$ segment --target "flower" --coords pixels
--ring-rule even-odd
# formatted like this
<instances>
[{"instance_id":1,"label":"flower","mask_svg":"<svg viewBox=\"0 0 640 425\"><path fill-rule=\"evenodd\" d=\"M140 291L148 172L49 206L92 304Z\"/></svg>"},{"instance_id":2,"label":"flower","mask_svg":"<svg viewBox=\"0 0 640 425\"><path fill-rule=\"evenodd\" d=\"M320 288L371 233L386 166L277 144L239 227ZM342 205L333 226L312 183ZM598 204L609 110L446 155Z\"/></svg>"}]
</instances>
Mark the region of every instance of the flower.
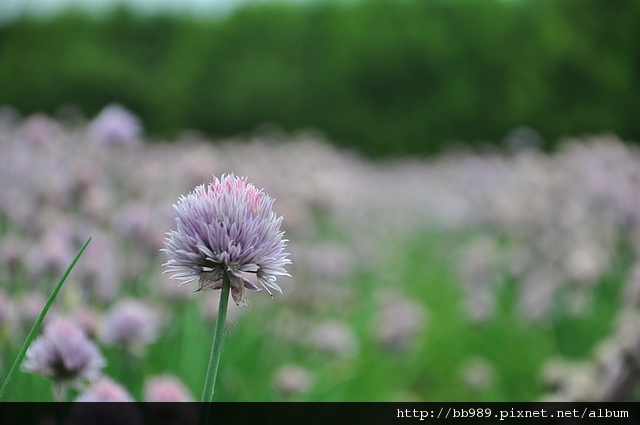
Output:
<instances>
[{"instance_id":1,"label":"flower","mask_svg":"<svg viewBox=\"0 0 640 425\"><path fill-rule=\"evenodd\" d=\"M285 364L276 371L273 378L273 383L277 390L284 396L306 393L310 388L312 381L309 371L303 367L291 364Z\"/></svg>"},{"instance_id":2,"label":"flower","mask_svg":"<svg viewBox=\"0 0 640 425\"><path fill-rule=\"evenodd\" d=\"M90 380L96 379L105 365L105 361L95 344L91 342L79 326L67 319L61 318L56 318L47 325L42 336L38 337L31 345L26 354L26 358L23 366L26 371L50 377L59 382Z\"/></svg>"},{"instance_id":3,"label":"flower","mask_svg":"<svg viewBox=\"0 0 640 425\"><path fill-rule=\"evenodd\" d=\"M133 402L134 400L124 387L107 377L102 377L76 398L75 402Z\"/></svg>"},{"instance_id":4,"label":"flower","mask_svg":"<svg viewBox=\"0 0 640 425\"><path fill-rule=\"evenodd\" d=\"M148 422L143 420L142 411L129 392L120 384L105 376L96 381L88 388L83 391L74 401L75 401L69 408L68 417L64 425L104 424L117 425L141 425ZM110 405L104 403L120 403L116 406ZM164 423L159 420L151 423Z\"/></svg>"},{"instance_id":5,"label":"flower","mask_svg":"<svg viewBox=\"0 0 640 425\"><path fill-rule=\"evenodd\" d=\"M388 292L384 291L377 294L378 300L378 311L375 323L375 336L378 343L391 350L398 350L407 347L418 334L425 323L428 316L426 310L419 304L395 292Z\"/></svg>"},{"instance_id":6,"label":"flower","mask_svg":"<svg viewBox=\"0 0 640 425\"><path fill-rule=\"evenodd\" d=\"M148 423L165 424L196 425L198 421L200 411L196 404L192 403L194 399L190 391L179 378L169 375L163 375L147 378L144 385L143 396L143 400L149 408L150 419Z\"/></svg>"},{"instance_id":7,"label":"flower","mask_svg":"<svg viewBox=\"0 0 640 425\"><path fill-rule=\"evenodd\" d=\"M353 331L347 324L337 321L332 320L314 325L314 327L310 329L308 337L310 346L321 352L339 357L346 358L354 356L359 351L359 345Z\"/></svg>"},{"instance_id":8,"label":"flower","mask_svg":"<svg viewBox=\"0 0 640 425\"><path fill-rule=\"evenodd\" d=\"M157 338L159 323L159 314L148 305L140 301L131 298L127 298L120 301L110 308L105 317L99 333L99 339L107 345L119 345L124 346L141 355L145 345L154 342Z\"/></svg>"},{"instance_id":9,"label":"flower","mask_svg":"<svg viewBox=\"0 0 640 425\"><path fill-rule=\"evenodd\" d=\"M142 128L138 119L135 115L125 108L116 104L112 104L105 107L91 123L88 130L91 136L96 142L105 146L131 146L136 144L142 132Z\"/></svg>"},{"instance_id":10,"label":"flower","mask_svg":"<svg viewBox=\"0 0 640 425\"><path fill-rule=\"evenodd\" d=\"M0 331L1 333L3 328L8 328L12 325L14 314L14 307L12 302L10 298L6 294L3 290L0 290Z\"/></svg>"},{"instance_id":11,"label":"flower","mask_svg":"<svg viewBox=\"0 0 640 425\"><path fill-rule=\"evenodd\" d=\"M190 402L194 401L193 397L190 392L182 382L176 377L168 375L156 376L147 379L144 386L144 401L149 402Z\"/></svg>"},{"instance_id":12,"label":"flower","mask_svg":"<svg viewBox=\"0 0 640 425\"><path fill-rule=\"evenodd\" d=\"M471 358L464 363L459 373L462 381L469 389L480 391L488 389L492 384L494 377L494 368L491 363L484 359L480 358Z\"/></svg>"},{"instance_id":13,"label":"flower","mask_svg":"<svg viewBox=\"0 0 640 425\"><path fill-rule=\"evenodd\" d=\"M271 296L270 288L282 292L276 281L276 275L289 275L283 267L291 262L284 251L287 240L283 238L284 232L279 230L283 217L277 217L272 208L274 199L240 177L231 174L216 178L207 187L203 183L186 196L182 196L174 207L178 214L176 218L177 229L168 231L164 250L171 258L163 265L169 267L165 272L175 273L172 278L183 280L183 284L199 279L199 290L214 290L222 288L223 274L228 272L233 300L239 305L246 305L244 289L261 290L249 277L254 277Z\"/></svg>"}]
</instances>

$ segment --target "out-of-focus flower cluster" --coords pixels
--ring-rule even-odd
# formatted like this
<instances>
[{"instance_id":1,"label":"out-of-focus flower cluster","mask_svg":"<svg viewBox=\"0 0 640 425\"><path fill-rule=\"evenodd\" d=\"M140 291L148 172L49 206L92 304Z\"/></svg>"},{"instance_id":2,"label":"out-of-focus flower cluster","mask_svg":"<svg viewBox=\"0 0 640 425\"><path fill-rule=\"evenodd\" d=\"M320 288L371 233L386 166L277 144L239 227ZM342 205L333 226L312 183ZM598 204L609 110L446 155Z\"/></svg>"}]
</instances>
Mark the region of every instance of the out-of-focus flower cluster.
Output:
<instances>
[{"instance_id":1,"label":"out-of-focus flower cluster","mask_svg":"<svg viewBox=\"0 0 640 425\"><path fill-rule=\"evenodd\" d=\"M636 264L630 272L622 294L622 306L613 325L613 333L597 345L588 359L581 361L572 361L561 358L552 359L547 362L542 372L543 381L549 389L549 393L544 399L550 401L574 402L595 401L624 401L635 400L640 389L640 297L640 267Z\"/></svg>"},{"instance_id":2,"label":"out-of-focus flower cluster","mask_svg":"<svg viewBox=\"0 0 640 425\"><path fill-rule=\"evenodd\" d=\"M637 150L612 137L601 137L583 141L570 141L552 157L535 151L525 151L512 157L500 155L466 158L454 178L467 180L462 185L468 187L468 197L475 205L477 227L482 235L464 246L460 254L459 272L468 300L468 312L473 319L482 320L490 319L495 309L495 289L510 279L518 283L517 306L523 317L533 321L547 321L552 304L561 298L566 310L577 314L588 308L595 287L621 264L621 254L634 259L640 246L640 155Z\"/></svg>"},{"instance_id":3,"label":"out-of-focus flower cluster","mask_svg":"<svg viewBox=\"0 0 640 425\"><path fill-rule=\"evenodd\" d=\"M70 278L58 307L102 347L118 346L138 359L146 355L145 347L160 337L172 321L172 311L191 297L192 288L182 287L162 273L164 233L174 225L173 203L180 195L224 172L244 176L275 198L274 210L282 217L292 261L290 278L281 279L284 295L275 314L263 327L277 340L345 362L370 344L394 352L411 349L427 335L428 309L402 280L414 271L397 269L406 247L423 230L465 235L455 251L438 253L457 266L458 280L465 295L464 312L469 320L484 322L492 319L502 287L515 285L516 309L524 320L545 322L556 302L571 315L587 310L595 289L617 266L621 252L634 259L640 246L640 153L611 136L566 142L564 149L552 155L527 147L508 152L477 153L457 151L427 160L405 159L377 163L336 149L313 133L286 137L273 133L213 142L195 133L186 133L171 143L144 140L138 120L119 107L111 107L88 124L79 119L62 121L39 115L22 119L4 109L0 117L0 277L0 341L20 339L40 309L27 306L29 298L40 306L51 281L60 275L88 234L94 238ZM287 396L310 390L315 379L303 367L284 365L274 373L273 386ZM368 323L357 332L348 319L360 299L363 281L372 282ZM461 373L470 386L481 388L491 381L491 366L473 364ZM187 398L182 388L166 381L154 381L159 390L146 389L152 399ZM89 398L127 398L109 381L97 381ZM215 317L216 301L207 295L189 301L202 303L202 318ZM248 298L252 308L263 308L270 300L252 293ZM639 285L630 278L629 289L636 299L640 298ZM242 310L230 311L229 322L240 320Z\"/></svg>"}]
</instances>

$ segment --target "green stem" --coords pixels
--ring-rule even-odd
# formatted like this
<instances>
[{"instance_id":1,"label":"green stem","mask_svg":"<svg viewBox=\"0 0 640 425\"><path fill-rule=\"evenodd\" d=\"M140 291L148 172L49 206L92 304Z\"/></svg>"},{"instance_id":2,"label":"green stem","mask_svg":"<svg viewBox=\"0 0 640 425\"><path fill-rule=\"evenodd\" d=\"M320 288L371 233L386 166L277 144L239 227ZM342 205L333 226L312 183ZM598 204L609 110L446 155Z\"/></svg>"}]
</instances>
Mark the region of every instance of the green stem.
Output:
<instances>
[{"instance_id":1,"label":"green stem","mask_svg":"<svg viewBox=\"0 0 640 425\"><path fill-rule=\"evenodd\" d=\"M0 400L3 397L8 385L19 368L33 339L34 339L39 330L40 326L63 284L78 260L90 242L92 238L90 236L80 249L73 260L68 267L51 293L43 309L35 322L24 343L0 390Z\"/></svg>"},{"instance_id":2,"label":"green stem","mask_svg":"<svg viewBox=\"0 0 640 425\"><path fill-rule=\"evenodd\" d=\"M230 282L226 269L223 273L223 283L221 293L217 319L211 351L201 402L211 402L213 399L217 374L221 356L222 350L225 326L228 301L230 289Z\"/></svg>"}]
</instances>

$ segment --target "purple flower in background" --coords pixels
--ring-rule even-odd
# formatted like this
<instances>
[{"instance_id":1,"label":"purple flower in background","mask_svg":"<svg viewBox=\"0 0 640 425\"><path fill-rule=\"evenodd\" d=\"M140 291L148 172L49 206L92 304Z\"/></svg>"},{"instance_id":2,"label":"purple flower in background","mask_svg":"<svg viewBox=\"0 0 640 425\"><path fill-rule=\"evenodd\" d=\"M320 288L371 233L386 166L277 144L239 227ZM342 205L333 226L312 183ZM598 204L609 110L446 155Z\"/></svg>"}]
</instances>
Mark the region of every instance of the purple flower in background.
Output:
<instances>
[{"instance_id":1,"label":"purple flower in background","mask_svg":"<svg viewBox=\"0 0 640 425\"><path fill-rule=\"evenodd\" d=\"M273 199L262 191L257 189L243 178L231 174L216 178L208 186L200 185L186 196L182 196L174 207L178 214L176 218L177 229L167 233L164 251L171 257L164 265L168 267L167 272L176 273L171 277L189 282L199 279L199 290L221 290L224 271L228 273L233 298L237 305L246 304L244 289L261 290L250 278L255 278L270 295L272 289L282 292L276 281L276 275L289 275L283 267L291 262L284 251L286 241L280 228L282 217L277 217L272 209Z\"/></svg>"},{"instance_id":2,"label":"purple flower in background","mask_svg":"<svg viewBox=\"0 0 640 425\"><path fill-rule=\"evenodd\" d=\"M79 326L67 319L57 318L48 324L43 334L34 341L27 352L23 368L27 371L32 373L50 377L59 382L92 380L98 377L101 370L105 365L105 361L95 344L91 342Z\"/></svg>"},{"instance_id":3,"label":"purple flower in background","mask_svg":"<svg viewBox=\"0 0 640 425\"><path fill-rule=\"evenodd\" d=\"M159 325L159 316L157 312L148 305L134 299L123 299L110 308L104 319L102 327L99 332L99 339L107 345L119 345L124 346L132 350L134 354L142 355L145 346L150 343L154 342L157 338Z\"/></svg>"},{"instance_id":4,"label":"purple flower in background","mask_svg":"<svg viewBox=\"0 0 640 425\"><path fill-rule=\"evenodd\" d=\"M125 146L136 144L142 132L142 128L137 117L120 105L115 104L106 106L92 122L89 127L90 136L99 143L104 145Z\"/></svg>"},{"instance_id":5,"label":"purple flower in background","mask_svg":"<svg viewBox=\"0 0 640 425\"><path fill-rule=\"evenodd\" d=\"M200 422L198 421L200 410L191 402L195 401L191 393L181 380L173 376L168 375L151 377L146 379L143 392L143 400L149 407L150 419L149 423L173 423L183 425L194 425Z\"/></svg>"},{"instance_id":6,"label":"purple flower in background","mask_svg":"<svg viewBox=\"0 0 640 425\"><path fill-rule=\"evenodd\" d=\"M339 357L345 358L354 356L359 351L359 345L355 335L351 327L344 323L337 321L328 321L326 322L317 324L309 331L308 338L309 345L321 352Z\"/></svg>"},{"instance_id":7,"label":"purple flower in background","mask_svg":"<svg viewBox=\"0 0 640 425\"><path fill-rule=\"evenodd\" d=\"M78 402L133 402L135 401L125 388L108 377L102 377L81 394L78 397L75 401Z\"/></svg>"},{"instance_id":8,"label":"purple flower in background","mask_svg":"<svg viewBox=\"0 0 640 425\"><path fill-rule=\"evenodd\" d=\"M273 383L276 389L285 397L290 395L306 393L311 388L312 378L308 370L303 367L291 364L287 364L280 367L275 373L273 379Z\"/></svg>"},{"instance_id":9,"label":"purple flower in background","mask_svg":"<svg viewBox=\"0 0 640 425\"><path fill-rule=\"evenodd\" d=\"M160 403L169 402L193 402L194 400L190 392L182 382L178 378L168 375L163 376L156 376L147 379L144 386L144 402L151 402Z\"/></svg>"},{"instance_id":10,"label":"purple flower in background","mask_svg":"<svg viewBox=\"0 0 640 425\"><path fill-rule=\"evenodd\" d=\"M13 304L11 300L4 291L0 290L0 335L10 328L13 323L14 315L14 308Z\"/></svg>"}]
</instances>

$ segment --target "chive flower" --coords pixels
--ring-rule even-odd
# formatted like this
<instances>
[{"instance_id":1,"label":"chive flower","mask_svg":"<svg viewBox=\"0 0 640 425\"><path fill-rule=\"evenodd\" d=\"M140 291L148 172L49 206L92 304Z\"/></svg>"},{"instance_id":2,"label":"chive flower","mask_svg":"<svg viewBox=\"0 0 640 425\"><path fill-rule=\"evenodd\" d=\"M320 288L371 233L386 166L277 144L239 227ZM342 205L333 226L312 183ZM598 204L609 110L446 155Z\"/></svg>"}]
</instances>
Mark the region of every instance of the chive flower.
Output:
<instances>
[{"instance_id":1,"label":"chive flower","mask_svg":"<svg viewBox=\"0 0 640 425\"><path fill-rule=\"evenodd\" d=\"M156 376L146 379L144 387L144 402L163 403L186 402L193 402L194 400L188 388L176 377L168 375L161 376Z\"/></svg>"},{"instance_id":2,"label":"chive flower","mask_svg":"<svg viewBox=\"0 0 640 425\"><path fill-rule=\"evenodd\" d=\"M102 377L94 383L76 398L75 402L88 402L92 403L101 402L133 402L135 401L125 388L108 377Z\"/></svg>"},{"instance_id":3,"label":"chive flower","mask_svg":"<svg viewBox=\"0 0 640 425\"><path fill-rule=\"evenodd\" d=\"M145 303L131 298L126 298L121 300L109 309L103 321L98 337L105 344L111 346L115 345L125 347L133 353L139 355L143 355L145 346L154 342L157 338L160 318L158 312Z\"/></svg>"},{"instance_id":4,"label":"chive flower","mask_svg":"<svg viewBox=\"0 0 640 425\"><path fill-rule=\"evenodd\" d=\"M280 230L282 217L277 217L272 208L274 199L242 178L229 173L218 179L215 175L212 184L198 186L189 194L180 198L174 207L177 212L176 222L177 228L168 232L163 251L171 258L163 265L168 268L165 272L175 273L170 277L182 280L184 284L197 280L199 284L198 291L222 289L224 271L228 274L232 296L237 305L247 305L243 289L256 290L264 289L272 296L271 290L283 291L275 282L278 275L289 275L283 266L291 263L285 250L287 240L283 238L284 232Z\"/></svg>"},{"instance_id":5,"label":"chive flower","mask_svg":"<svg viewBox=\"0 0 640 425\"><path fill-rule=\"evenodd\" d=\"M105 361L95 344L91 342L81 328L72 321L62 318L57 318L50 322L44 330L43 335L39 337L32 343L27 352L23 368L28 372L49 377L58 383L90 381L98 377L105 365Z\"/></svg>"},{"instance_id":6,"label":"chive flower","mask_svg":"<svg viewBox=\"0 0 640 425\"><path fill-rule=\"evenodd\" d=\"M124 147L136 145L142 133L142 128L138 119L135 115L125 108L116 104L112 104L105 107L91 123L88 130L93 140L104 146L120 146Z\"/></svg>"}]
</instances>

